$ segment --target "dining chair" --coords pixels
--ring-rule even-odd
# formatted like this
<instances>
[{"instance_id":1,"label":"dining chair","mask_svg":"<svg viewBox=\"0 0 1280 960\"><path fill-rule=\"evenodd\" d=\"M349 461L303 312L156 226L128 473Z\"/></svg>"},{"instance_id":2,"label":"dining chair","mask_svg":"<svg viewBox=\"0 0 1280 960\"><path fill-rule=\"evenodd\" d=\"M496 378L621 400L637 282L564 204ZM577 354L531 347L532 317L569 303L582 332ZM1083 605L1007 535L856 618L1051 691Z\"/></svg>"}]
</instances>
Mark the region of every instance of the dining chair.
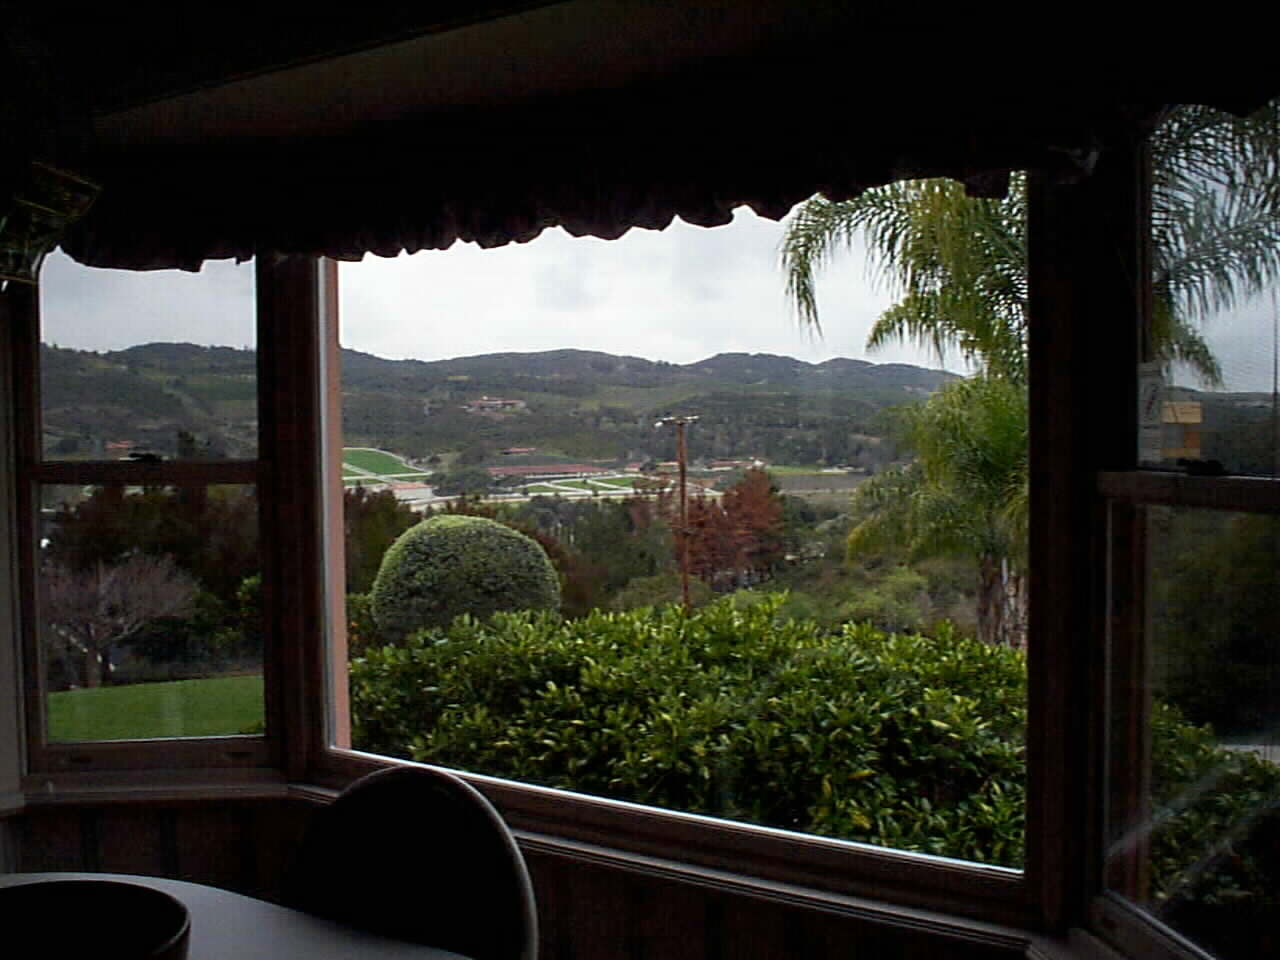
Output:
<instances>
[{"instance_id":1,"label":"dining chair","mask_svg":"<svg viewBox=\"0 0 1280 960\"><path fill-rule=\"evenodd\" d=\"M316 813L284 879L283 898L286 905L390 937L454 951L474 960L536 960L537 926L534 896L526 864L509 829L488 800L467 782L444 770L422 767L394 767L376 771L352 783L332 804Z\"/></svg>"}]
</instances>

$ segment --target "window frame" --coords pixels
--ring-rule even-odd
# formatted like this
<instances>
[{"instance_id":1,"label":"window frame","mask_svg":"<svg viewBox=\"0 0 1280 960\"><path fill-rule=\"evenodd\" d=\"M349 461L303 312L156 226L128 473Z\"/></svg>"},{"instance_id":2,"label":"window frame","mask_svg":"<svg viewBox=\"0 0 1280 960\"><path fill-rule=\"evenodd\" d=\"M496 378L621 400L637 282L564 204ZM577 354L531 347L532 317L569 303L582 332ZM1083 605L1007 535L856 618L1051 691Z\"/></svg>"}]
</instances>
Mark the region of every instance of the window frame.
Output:
<instances>
[{"instance_id":1,"label":"window frame","mask_svg":"<svg viewBox=\"0 0 1280 960\"><path fill-rule=\"evenodd\" d=\"M1151 708L1147 648L1147 507L1164 506L1280 516L1280 477L1238 476L1200 476L1139 466L1137 406L1140 364L1152 362L1150 329L1152 318L1149 158L1143 158L1145 186L1139 241L1143 283L1137 310L1130 325L1109 342L1122 344L1110 369L1127 391L1124 424L1111 426L1112 442L1119 444L1113 465L1096 471L1094 492L1098 505L1094 539L1100 544L1099 565L1104 571L1097 638L1104 652L1096 666L1093 682L1096 711L1093 755L1098 787L1094 792L1095 826L1091 837L1089 898L1085 926L1122 954L1166 960L1212 960L1212 954L1112 888L1117 885L1146 883L1141 856L1105 863L1105 848L1111 836L1146 823L1151 771L1149 717Z\"/></svg>"},{"instance_id":2,"label":"window frame","mask_svg":"<svg viewBox=\"0 0 1280 960\"><path fill-rule=\"evenodd\" d=\"M1097 358L1098 338L1111 345L1141 312L1147 178L1142 144L1118 136L1089 178L1066 186L1032 173L1029 186L1032 529L1026 868L1017 872L629 804L468 774L496 803L532 850L841 910L861 910L892 923L931 924L982 943L1024 944L1029 932L1057 934L1086 923L1088 905L1099 888L1102 734L1103 675L1106 580L1096 564L1106 528L1096 477L1132 466L1132 426L1107 411L1135 409L1137 345L1118 344L1097 379L1081 375ZM331 746L344 740L327 718L344 670L332 665L328 636L342 649L341 597L335 595L333 568L340 570L341 480L333 461L337 348L336 263L309 256L261 254L257 262L260 447L255 469L263 519L267 734L251 740L249 756L226 757L230 738L45 747L31 713L43 705L30 617L22 618L28 727L27 803L77 802L91 796L230 792L325 799L356 776L394 761ZM29 373L17 377L19 503L28 519L37 469L38 387ZM5 292L16 358L38 358L38 307L33 293ZM23 521L22 590L31 610L31 529ZM151 477L149 465L115 464L94 467L103 477ZM90 757L91 774L69 758L74 751ZM1087 424L1107 426L1086 436Z\"/></svg>"},{"instance_id":3,"label":"window frame","mask_svg":"<svg viewBox=\"0 0 1280 960\"><path fill-rule=\"evenodd\" d=\"M207 771L213 789L279 791L290 769L300 772L306 767L293 761L307 713L306 705L285 707L293 686L284 680L304 660L302 636L319 629L313 621L315 578L306 573L306 559L317 555L301 505L316 499L307 490L320 466L312 438L315 404L307 405L309 370L315 355L316 262L310 257L263 255L255 260L259 442L256 460L130 462L45 460L41 446L40 347L40 299L38 286L11 285L5 294L10 354L16 359L11 386L17 526L16 561L20 610L19 625L25 740L24 789L66 803L99 790L127 789L132 780L146 778L179 793L200 790L193 770ZM46 741L44 675L35 615L38 538L37 491L41 485L62 483L199 486L213 484L253 485L257 497L263 592L265 734L172 739L51 743ZM295 477L283 465L307 463L308 449L317 469ZM303 596L301 604L281 603L279 597ZM269 536L271 530L290 530L287 536ZM289 494L297 488L302 493L295 504ZM169 771L157 782L156 771Z\"/></svg>"},{"instance_id":4,"label":"window frame","mask_svg":"<svg viewBox=\"0 0 1280 960\"><path fill-rule=\"evenodd\" d=\"M1146 507L1165 506L1280 516L1280 478L1238 476L1208 477L1136 469L1098 473L1097 492L1105 503L1111 609L1106 640L1108 652L1104 694L1106 706L1103 750L1107 753L1104 801L1118 822L1096 840L1100 862L1107 835L1128 829L1145 820L1150 774L1150 737L1146 722L1150 707L1146 645ZM1211 960L1212 954L1101 880L1089 905L1088 924L1097 934L1127 955L1166 960ZM1119 862L1108 865L1116 882L1144 883L1132 871L1145 869L1143 862L1128 866Z\"/></svg>"},{"instance_id":5,"label":"window frame","mask_svg":"<svg viewBox=\"0 0 1280 960\"><path fill-rule=\"evenodd\" d=\"M860 897L1058 935L1085 922L1089 898L1097 888L1096 839L1100 832L1101 806L1096 796L1102 727L1077 705L1101 702L1105 584L1095 564L1105 532L1094 480L1099 471L1127 466L1137 436L1121 416L1107 419L1112 427L1103 444L1080 427L1111 408L1135 410L1136 366L1125 347L1112 352L1104 369L1107 390L1077 374L1098 350L1096 337L1131 328L1144 311L1148 173L1145 146L1137 137L1117 138L1092 175L1076 184L1054 183L1034 172L1029 183L1031 426L1031 636L1029 671L1027 857L1023 871L1011 871L574 794L458 771L490 795L528 843L569 856L604 853L634 865L638 858L657 858L693 880L709 871L804 887L817 899ZM315 780L338 785L389 760L324 746ZM1086 658L1077 653L1077 630L1095 639ZM1062 364L1062 353L1081 358L1080 365Z\"/></svg>"}]
</instances>

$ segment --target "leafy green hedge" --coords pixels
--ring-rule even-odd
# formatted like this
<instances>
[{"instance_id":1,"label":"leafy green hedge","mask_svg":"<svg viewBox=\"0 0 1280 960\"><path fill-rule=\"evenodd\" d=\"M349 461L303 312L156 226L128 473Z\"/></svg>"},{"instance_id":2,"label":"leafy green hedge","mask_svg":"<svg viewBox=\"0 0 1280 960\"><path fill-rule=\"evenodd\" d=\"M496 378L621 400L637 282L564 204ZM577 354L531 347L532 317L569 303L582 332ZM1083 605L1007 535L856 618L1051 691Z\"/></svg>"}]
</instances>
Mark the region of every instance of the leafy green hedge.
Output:
<instances>
[{"instance_id":1,"label":"leafy green hedge","mask_svg":"<svg viewBox=\"0 0 1280 960\"><path fill-rule=\"evenodd\" d=\"M420 633L401 646L370 649L350 666L355 744L361 749L578 791L919 851L1011 865L1022 862L1024 667L1020 654L946 634L933 637L890 635L854 625L824 636L813 623L779 618L779 597L742 609L721 601L688 618L676 608L593 614L570 623L531 613L497 614L488 625L463 617L446 631Z\"/></svg>"},{"instance_id":2,"label":"leafy green hedge","mask_svg":"<svg viewBox=\"0 0 1280 960\"><path fill-rule=\"evenodd\" d=\"M401 646L372 647L350 665L355 746L361 749L534 783L903 849L1012 866L1023 862L1026 688L1024 655L939 630L935 637L886 634L861 625L826 634L814 622L784 618L785 596L773 594L746 605L725 598L687 617L676 607L590 615L567 623L547 614L501 613L486 624L462 617L447 630L421 632ZM1187 723L1176 709L1158 703L1153 716L1153 826L1149 838L1153 907L1177 922L1206 906L1229 904L1236 915L1266 916L1280 907L1280 767L1215 746L1211 730Z\"/></svg>"},{"instance_id":3,"label":"leafy green hedge","mask_svg":"<svg viewBox=\"0 0 1280 960\"><path fill-rule=\"evenodd\" d=\"M556 609L560 604L559 579L544 550L536 541L496 521L476 516L440 514L409 528L387 549L370 593L370 608L381 638L394 642L421 628L446 626L462 613L484 618L499 610Z\"/></svg>"}]
</instances>

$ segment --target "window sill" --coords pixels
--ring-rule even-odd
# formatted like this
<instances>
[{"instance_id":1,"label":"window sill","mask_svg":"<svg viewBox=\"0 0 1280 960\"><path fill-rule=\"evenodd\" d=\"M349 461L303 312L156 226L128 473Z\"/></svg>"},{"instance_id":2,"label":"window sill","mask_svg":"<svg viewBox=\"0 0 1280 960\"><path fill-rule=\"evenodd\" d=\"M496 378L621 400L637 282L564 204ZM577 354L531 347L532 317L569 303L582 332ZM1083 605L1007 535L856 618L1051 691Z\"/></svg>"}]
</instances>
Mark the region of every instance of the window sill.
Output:
<instances>
[{"instance_id":1,"label":"window sill","mask_svg":"<svg viewBox=\"0 0 1280 960\"><path fill-rule=\"evenodd\" d=\"M136 805L228 799L271 799L288 796L288 784L278 771L266 769L132 771L57 773L40 773L28 775L23 781L23 799L25 807Z\"/></svg>"},{"instance_id":2,"label":"window sill","mask_svg":"<svg viewBox=\"0 0 1280 960\"><path fill-rule=\"evenodd\" d=\"M1073 929L1065 940L1045 938L1034 938L1028 947L1026 954L1028 960L1127 960L1127 958L1090 934L1082 930Z\"/></svg>"},{"instance_id":3,"label":"window sill","mask_svg":"<svg viewBox=\"0 0 1280 960\"><path fill-rule=\"evenodd\" d=\"M766 880L728 870L715 869L517 830L515 835L527 856L553 858L584 866L603 867L653 880L686 884L739 898L748 898L778 906L786 906L856 921L888 929L924 935L1013 954L1022 954L1032 939L1027 930L1018 927L964 918L948 913L896 905L876 899L834 893L806 886Z\"/></svg>"},{"instance_id":4,"label":"window sill","mask_svg":"<svg viewBox=\"0 0 1280 960\"><path fill-rule=\"evenodd\" d=\"M960 918L1029 931L1039 923L1023 871L901 851L646 806L509 781L459 770L455 771L487 796L517 834L556 849L606 851L621 864L657 862L695 883L705 875L724 875L739 883L755 883L808 891L811 896L898 903L905 909L931 911L956 921ZM328 787L339 787L362 774L395 761L350 751L330 751L315 779ZM305 790L315 802L326 802L327 790L292 786L295 793Z\"/></svg>"}]
</instances>

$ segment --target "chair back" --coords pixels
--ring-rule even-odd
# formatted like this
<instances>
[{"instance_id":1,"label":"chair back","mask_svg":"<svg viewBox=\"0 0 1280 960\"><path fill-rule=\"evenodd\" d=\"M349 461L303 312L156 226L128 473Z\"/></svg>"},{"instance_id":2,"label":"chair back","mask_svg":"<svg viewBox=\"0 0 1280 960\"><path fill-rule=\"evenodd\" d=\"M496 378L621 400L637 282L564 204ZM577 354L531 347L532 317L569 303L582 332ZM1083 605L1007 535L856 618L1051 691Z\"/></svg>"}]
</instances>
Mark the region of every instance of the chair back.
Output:
<instances>
[{"instance_id":1,"label":"chair back","mask_svg":"<svg viewBox=\"0 0 1280 960\"><path fill-rule=\"evenodd\" d=\"M285 879L284 900L290 906L387 936L455 951L474 960L535 960L537 948L536 909L527 867L510 831L488 800L459 777L433 767L392 767L372 773L351 784L330 806L318 812Z\"/></svg>"}]
</instances>

